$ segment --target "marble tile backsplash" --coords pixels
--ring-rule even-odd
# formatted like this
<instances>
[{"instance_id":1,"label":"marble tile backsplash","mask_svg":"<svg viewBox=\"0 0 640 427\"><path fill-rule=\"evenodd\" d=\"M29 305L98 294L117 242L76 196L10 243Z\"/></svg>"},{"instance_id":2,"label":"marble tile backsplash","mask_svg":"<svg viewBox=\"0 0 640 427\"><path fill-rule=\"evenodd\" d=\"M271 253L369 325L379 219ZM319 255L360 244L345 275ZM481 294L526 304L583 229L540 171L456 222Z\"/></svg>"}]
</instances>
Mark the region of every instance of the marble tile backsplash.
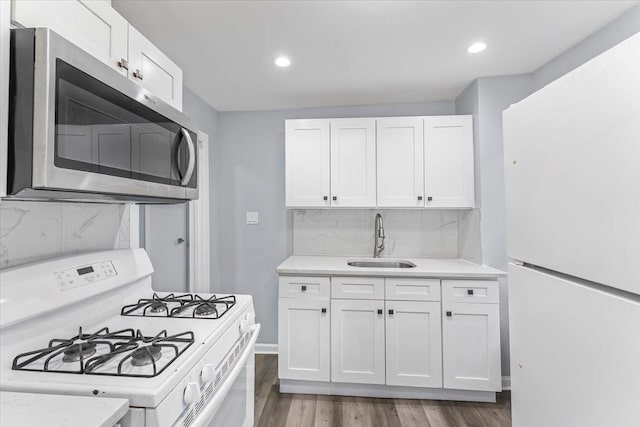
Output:
<instances>
[{"instance_id":1,"label":"marble tile backsplash","mask_svg":"<svg viewBox=\"0 0 640 427\"><path fill-rule=\"evenodd\" d=\"M90 251L115 249L129 247L129 205L9 201L1 201L0 206L0 269L50 258Z\"/></svg>"},{"instance_id":2,"label":"marble tile backsplash","mask_svg":"<svg viewBox=\"0 0 640 427\"><path fill-rule=\"evenodd\" d=\"M421 257L454 258L458 257L458 211L412 210L357 210L293 210L293 254L301 255L372 256L373 248L374 219L377 212L382 213L386 238L385 243L386 248L380 256L387 257Z\"/></svg>"}]
</instances>

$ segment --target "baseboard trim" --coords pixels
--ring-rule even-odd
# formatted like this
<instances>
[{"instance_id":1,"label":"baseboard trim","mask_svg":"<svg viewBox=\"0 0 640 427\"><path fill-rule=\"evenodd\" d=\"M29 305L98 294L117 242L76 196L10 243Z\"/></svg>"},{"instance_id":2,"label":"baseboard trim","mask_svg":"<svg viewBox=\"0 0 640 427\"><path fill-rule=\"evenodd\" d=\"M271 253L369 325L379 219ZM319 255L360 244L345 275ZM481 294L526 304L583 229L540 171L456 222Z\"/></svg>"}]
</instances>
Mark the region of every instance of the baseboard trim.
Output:
<instances>
[{"instance_id":1,"label":"baseboard trim","mask_svg":"<svg viewBox=\"0 0 640 427\"><path fill-rule=\"evenodd\" d=\"M341 383L295 380L280 379L280 393L332 395L389 398L446 400L457 401L489 402L496 403L496 393L488 391L478 391L409 387L378 385Z\"/></svg>"},{"instance_id":2,"label":"baseboard trim","mask_svg":"<svg viewBox=\"0 0 640 427\"><path fill-rule=\"evenodd\" d=\"M260 343L256 343L255 348L255 353L258 354L278 354L278 344Z\"/></svg>"},{"instance_id":3,"label":"baseboard trim","mask_svg":"<svg viewBox=\"0 0 640 427\"><path fill-rule=\"evenodd\" d=\"M511 390L511 380L510 376L502 376L502 389L505 390Z\"/></svg>"}]
</instances>

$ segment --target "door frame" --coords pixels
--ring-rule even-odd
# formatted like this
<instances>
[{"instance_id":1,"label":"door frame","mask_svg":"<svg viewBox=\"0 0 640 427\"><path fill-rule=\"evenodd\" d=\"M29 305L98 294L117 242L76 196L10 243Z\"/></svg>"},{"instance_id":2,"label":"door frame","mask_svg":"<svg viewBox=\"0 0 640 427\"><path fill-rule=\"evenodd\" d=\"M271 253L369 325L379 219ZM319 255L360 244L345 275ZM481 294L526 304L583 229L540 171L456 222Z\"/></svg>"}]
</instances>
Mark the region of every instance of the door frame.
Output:
<instances>
[{"instance_id":1,"label":"door frame","mask_svg":"<svg viewBox=\"0 0 640 427\"><path fill-rule=\"evenodd\" d=\"M188 202L187 208L188 246L188 291L198 293L211 293L210 272L210 191L209 138L208 134L200 131L198 135L198 199Z\"/></svg>"}]
</instances>

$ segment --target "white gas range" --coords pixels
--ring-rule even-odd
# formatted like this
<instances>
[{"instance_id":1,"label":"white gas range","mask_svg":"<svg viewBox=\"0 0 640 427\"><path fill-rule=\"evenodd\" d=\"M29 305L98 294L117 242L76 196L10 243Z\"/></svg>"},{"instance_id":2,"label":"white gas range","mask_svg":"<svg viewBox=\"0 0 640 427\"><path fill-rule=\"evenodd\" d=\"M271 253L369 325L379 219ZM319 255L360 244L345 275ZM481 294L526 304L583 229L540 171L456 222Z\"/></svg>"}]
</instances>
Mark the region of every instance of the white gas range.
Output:
<instances>
[{"instance_id":1,"label":"white gas range","mask_svg":"<svg viewBox=\"0 0 640 427\"><path fill-rule=\"evenodd\" d=\"M94 253L58 259L0 271L0 390L9 391L128 398L131 406L128 415L120 422L122 426L248 426L253 424L254 375L254 347L261 325L256 324L252 298L245 295L175 294L153 293L151 285L152 266L145 250L136 249Z\"/></svg>"}]
</instances>

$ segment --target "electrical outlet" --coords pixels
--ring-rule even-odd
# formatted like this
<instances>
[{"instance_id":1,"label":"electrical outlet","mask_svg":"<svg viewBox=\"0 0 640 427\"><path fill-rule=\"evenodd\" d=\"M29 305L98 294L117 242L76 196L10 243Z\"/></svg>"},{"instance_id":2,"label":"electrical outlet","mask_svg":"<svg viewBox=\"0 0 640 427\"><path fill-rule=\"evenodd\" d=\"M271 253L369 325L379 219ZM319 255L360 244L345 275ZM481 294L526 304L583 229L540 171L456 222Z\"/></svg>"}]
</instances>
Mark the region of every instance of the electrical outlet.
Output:
<instances>
[{"instance_id":1,"label":"electrical outlet","mask_svg":"<svg viewBox=\"0 0 640 427\"><path fill-rule=\"evenodd\" d=\"M249 225L257 225L259 222L259 213L257 212L246 212L246 224Z\"/></svg>"}]
</instances>

